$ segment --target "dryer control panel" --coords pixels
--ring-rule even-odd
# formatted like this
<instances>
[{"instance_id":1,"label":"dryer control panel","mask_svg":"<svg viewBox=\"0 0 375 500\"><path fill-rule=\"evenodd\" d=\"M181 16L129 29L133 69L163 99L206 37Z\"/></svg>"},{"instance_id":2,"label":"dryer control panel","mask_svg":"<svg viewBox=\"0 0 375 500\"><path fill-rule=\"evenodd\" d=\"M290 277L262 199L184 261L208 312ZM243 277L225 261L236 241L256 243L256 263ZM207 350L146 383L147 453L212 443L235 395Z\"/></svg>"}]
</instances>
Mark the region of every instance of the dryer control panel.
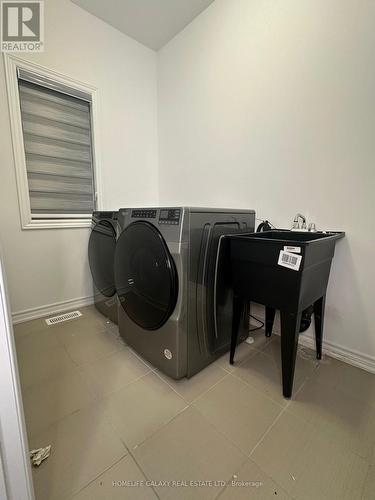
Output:
<instances>
[{"instance_id":1,"label":"dryer control panel","mask_svg":"<svg viewBox=\"0 0 375 500\"><path fill-rule=\"evenodd\" d=\"M156 218L156 216L157 210L153 209L133 209L131 213L131 217L136 218Z\"/></svg>"},{"instance_id":2,"label":"dryer control panel","mask_svg":"<svg viewBox=\"0 0 375 500\"><path fill-rule=\"evenodd\" d=\"M169 209L160 209L159 218L159 224L178 225L180 220L181 209L167 208Z\"/></svg>"}]
</instances>

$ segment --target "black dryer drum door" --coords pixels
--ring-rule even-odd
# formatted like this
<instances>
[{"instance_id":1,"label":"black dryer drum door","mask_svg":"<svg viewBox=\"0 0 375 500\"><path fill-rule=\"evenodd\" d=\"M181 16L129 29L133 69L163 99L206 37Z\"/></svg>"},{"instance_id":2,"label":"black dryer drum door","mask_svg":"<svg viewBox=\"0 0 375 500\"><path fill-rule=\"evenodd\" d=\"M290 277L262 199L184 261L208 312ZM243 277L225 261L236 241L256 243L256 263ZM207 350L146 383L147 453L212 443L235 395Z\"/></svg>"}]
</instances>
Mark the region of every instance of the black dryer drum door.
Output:
<instances>
[{"instance_id":1,"label":"black dryer drum door","mask_svg":"<svg viewBox=\"0 0 375 500\"><path fill-rule=\"evenodd\" d=\"M100 220L93 228L90 236L88 250L89 263L94 283L99 292L106 297L111 297L116 293L114 274L114 261L116 242L116 232L112 224L106 220Z\"/></svg>"},{"instance_id":2,"label":"black dryer drum door","mask_svg":"<svg viewBox=\"0 0 375 500\"><path fill-rule=\"evenodd\" d=\"M149 330L157 330L168 320L176 305L178 290L178 279L174 261L160 232L155 226L145 221L136 221L125 228L118 239L115 256L115 274L116 288L122 307L131 320L144 329Z\"/></svg>"}]
</instances>

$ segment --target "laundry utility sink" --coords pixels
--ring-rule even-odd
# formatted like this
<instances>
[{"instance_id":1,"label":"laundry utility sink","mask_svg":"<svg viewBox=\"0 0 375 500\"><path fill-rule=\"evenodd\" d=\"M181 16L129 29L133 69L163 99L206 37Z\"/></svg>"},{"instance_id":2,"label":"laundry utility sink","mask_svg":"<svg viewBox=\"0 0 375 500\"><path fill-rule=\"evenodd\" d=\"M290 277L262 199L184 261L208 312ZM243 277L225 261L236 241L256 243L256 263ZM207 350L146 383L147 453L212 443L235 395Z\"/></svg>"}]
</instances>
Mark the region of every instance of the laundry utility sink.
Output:
<instances>
[{"instance_id":1,"label":"laundry utility sink","mask_svg":"<svg viewBox=\"0 0 375 500\"><path fill-rule=\"evenodd\" d=\"M234 356L237 343L238 329L241 312L247 303L254 301L266 306L266 335L271 336L276 309L280 310L283 384L283 393L286 398L291 398L298 338L302 316L308 309L313 310L315 317L315 323L317 358L321 359L325 302L325 298L332 259L334 255L336 240L343 237L346 233L333 231L325 232L303 232L287 230L272 230L256 233L250 233L225 236L226 249L233 290L233 317L230 362L234 363Z\"/></svg>"}]
</instances>

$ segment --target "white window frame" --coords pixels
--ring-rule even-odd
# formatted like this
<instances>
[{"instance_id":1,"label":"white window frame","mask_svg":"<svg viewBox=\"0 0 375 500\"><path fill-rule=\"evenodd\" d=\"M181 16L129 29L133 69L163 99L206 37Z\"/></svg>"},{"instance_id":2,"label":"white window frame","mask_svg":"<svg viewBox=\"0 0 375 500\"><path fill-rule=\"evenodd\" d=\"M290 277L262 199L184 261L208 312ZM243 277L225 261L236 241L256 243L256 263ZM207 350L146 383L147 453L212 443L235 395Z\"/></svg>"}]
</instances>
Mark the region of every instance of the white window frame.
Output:
<instances>
[{"instance_id":1,"label":"white window frame","mask_svg":"<svg viewBox=\"0 0 375 500\"><path fill-rule=\"evenodd\" d=\"M18 69L23 70L62 85L90 95L91 99L91 126L92 146L95 210L102 210L101 179L99 167L98 114L98 89L92 86L78 81L60 73L37 64L20 58L16 56L4 53L4 62L6 78L13 150L22 229L66 228L91 227L91 216L77 214L74 218L68 218L63 215L54 215L52 219L41 218L33 219L31 213L24 144L23 137L18 80Z\"/></svg>"}]
</instances>

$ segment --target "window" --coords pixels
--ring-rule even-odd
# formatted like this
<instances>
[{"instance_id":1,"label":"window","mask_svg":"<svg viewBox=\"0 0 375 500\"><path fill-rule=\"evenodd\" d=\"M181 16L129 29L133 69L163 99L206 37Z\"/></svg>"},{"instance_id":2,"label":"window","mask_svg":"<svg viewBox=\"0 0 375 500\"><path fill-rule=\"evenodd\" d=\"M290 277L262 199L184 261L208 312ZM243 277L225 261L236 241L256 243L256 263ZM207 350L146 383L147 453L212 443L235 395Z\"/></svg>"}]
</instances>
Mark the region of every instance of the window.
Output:
<instances>
[{"instance_id":1,"label":"window","mask_svg":"<svg viewBox=\"0 0 375 500\"><path fill-rule=\"evenodd\" d=\"M90 101L65 94L34 83L32 78L20 70L18 79L21 116L31 215L32 219L64 217L86 217L94 210L94 189L92 161Z\"/></svg>"},{"instance_id":2,"label":"window","mask_svg":"<svg viewBox=\"0 0 375 500\"><path fill-rule=\"evenodd\" d=\"M95 90L60 75L53 74L48 70L42 69L12 56L6 55L6 62L8 90L20 207L23 228L73 227L90 225L92 211L98 206L98 178L95 166L95 146L93 120L95 113Z\"/></svg>"}]
</instances>

